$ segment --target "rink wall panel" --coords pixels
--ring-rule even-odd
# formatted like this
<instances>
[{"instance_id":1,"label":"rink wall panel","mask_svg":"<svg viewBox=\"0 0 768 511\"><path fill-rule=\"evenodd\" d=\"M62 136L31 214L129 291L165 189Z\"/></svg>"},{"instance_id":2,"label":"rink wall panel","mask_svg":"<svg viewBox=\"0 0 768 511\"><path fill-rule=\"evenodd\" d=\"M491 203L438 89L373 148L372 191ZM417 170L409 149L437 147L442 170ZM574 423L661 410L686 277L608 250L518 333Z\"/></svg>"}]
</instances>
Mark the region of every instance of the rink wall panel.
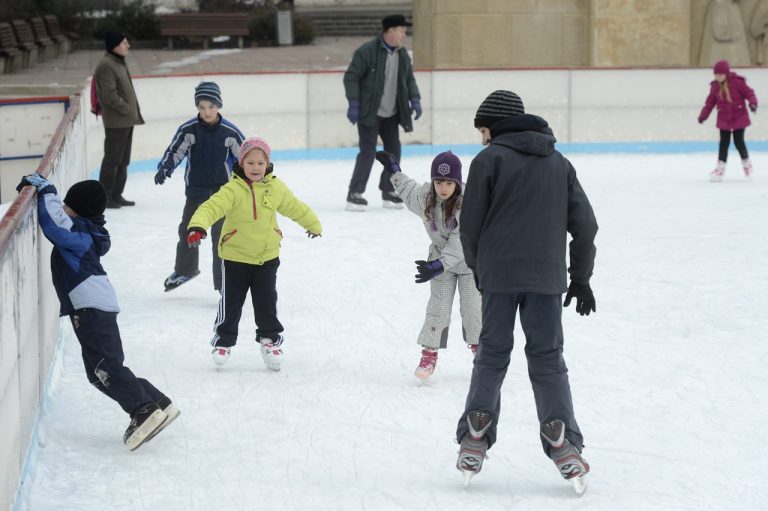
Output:
<instances>
[{"instance_id":1,"label":"rink wall panel","mask_svg":"<svg viewBox=\"0 0 768 511\"><path fill-rule=\"evenodd\" d=\"M424 113L414 124L414 132L401 134L404 145L451 145L478 144L478 134L472 125L478 104L492 91L501 88L515 91L523 98L527 112L547 118L560 144L616 144L711 141L718 139L713 116L702 126L696 121L708 92L712 75L710 69L556 69L451 70L416 71ZM136 77L134 81L146 124L135 128L133 160L157 158L168 145L175 130L182 122L196 115L193 94L195 85L202 80L214 80L221 86L223 99L222 115L237 125L247 136L258 135L267 139L274 150L303 150L329 148L354 148L357 144L357 128L346 120L347 103L343 85L343 71L300 72ZM88 114L88 164L91 169L98 167L102 155L103 129L100 119ZM759 94L768 87L768 69L749 68L738 71ZM768 140L768 122L761 121L763 115L760 109L747 133L747 140Z\"/></svg>"},{"instance_id":2,"label":"rink wall panel","mask_svg":"<svg viewBox=\"0 0 768 511\"><path fill-rule=\"evenodd\" d=\"M51 362L60 334L59 304L52 282L50 271L51 244L46 240L39 228L35 193L29 188L16 196L0 222L0 433L0 509L9 509L24 471L25 461L32 442ZM85 120L81 113L84 103L83 97L77 95L70 99L69 108L51 134L50 141L38 166L29 170L38 172L47 177L61 192L87 175L86 158L86 133Z\"/></svg>"}]
</instances>

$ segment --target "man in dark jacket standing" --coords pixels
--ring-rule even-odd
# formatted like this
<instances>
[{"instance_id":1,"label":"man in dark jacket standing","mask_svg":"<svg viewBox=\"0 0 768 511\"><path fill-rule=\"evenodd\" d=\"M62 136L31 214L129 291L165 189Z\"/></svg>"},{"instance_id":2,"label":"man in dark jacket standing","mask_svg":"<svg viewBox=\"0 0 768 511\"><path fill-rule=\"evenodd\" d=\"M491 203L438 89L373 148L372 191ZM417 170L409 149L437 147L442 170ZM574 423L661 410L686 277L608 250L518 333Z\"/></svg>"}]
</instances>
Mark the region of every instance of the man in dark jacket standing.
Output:
<instances>
[{"instance_id":1,"label":"man in dark jacket standing","mask_svg":"<svg viewBox=\"0 0 768 511\"><path fill-rule=\"evenodd\" d=\"M467 265L473 272L482 296L482 329L465 410L458 424L457 439L461 444L457 467L464 472L467 480L481 469L486 450L494 444L500 409L500 391L512 352L515 315L519 309L521 325L526 337L525 352L539 420L542 444L545 452L555 463L563 476L583 488L583 477L590 468L581 456L583 438L575 418L566 366L563 356L562 305L568 306L573 297L577 300L576 310L581 316L597 310L590 283L595 257L594 239L598 228L592 208L569 161L554 149L555 139L546 121L538 116L525 114L522 100L512 92L500 90L488 95L477 111L474 124L481 132L485 148L471 162L460 219L460 236ZM568 232L572 238L570 245L570 285L566 287L566 267L565 254ZM561 295L567 289L565 303L561 305Z\"/></svg>"},{"instance_id":2,"label":"man in dark jacket standing","mask_svg":"<svg viewBox=\"0 0 768 511\"><path fill-rule=\"evenodd\" d=\"M123 193L127 179L127 168L130 161L133 127L144 123L128 69L125 60L130 46L124 33L107 31L105 37L106 54L96 66L93 79L99 101L103 109L102 113L105 131L104 152L99 179L107 192L108 200L106 208L118 208L124 206L133 206L135 202L124 199Z\"/></svg>"},{"instance_id":3,"label":"man in dark jacket standing","mask_svg":"<svg viewBox=\"0 0 768 511\"><path fill-rule=\"evenodd\" d=\"M401 146L399 138L399 124L407 133L413 130L411 115L415 113L415 119L419 119L422 113L420 95L413 72L411 60L406 49L402 45L406 37L406 27L413 26L401 15L390 15L382 20L383 33L357 48L344 77L345 94L349 103L347 118L353 124L357 124L359 137L359 151L350 184L347 199L347 209L351 211L364 211L368 201L363 196L374 161L378 136L382 138L384 150L394 155L399 163L401 152ZM390 172L382 170L379 183L384 207L398 209L403 207L402 201L395 192L389 178Z\"/></svg>"}]
</instances>

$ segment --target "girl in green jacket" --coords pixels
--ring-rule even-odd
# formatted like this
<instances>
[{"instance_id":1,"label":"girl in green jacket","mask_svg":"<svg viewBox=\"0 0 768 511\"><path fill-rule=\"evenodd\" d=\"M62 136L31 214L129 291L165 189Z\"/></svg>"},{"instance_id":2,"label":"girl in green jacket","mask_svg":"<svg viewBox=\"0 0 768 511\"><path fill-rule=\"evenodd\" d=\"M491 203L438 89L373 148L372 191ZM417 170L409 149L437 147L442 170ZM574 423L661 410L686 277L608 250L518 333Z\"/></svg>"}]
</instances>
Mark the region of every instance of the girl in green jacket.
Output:
<instances>
[{"instance_id":1,"label":"girl in green jacket","mask_svg":"<svg viewBox=\"0 0 768 511\"><path fill-rule=\"evenodd\" d=\"M280 263L279 254L282 233L277 223L277 213L290 218L305 229L309 238L321 236L322 228L319 219L309 207L294 196L284 182L272 174L273 166L270 160L270 146L260 137L250 137L241 144L238 161L233 170L233 179L222 187L196 210L188 225L188 244L195 247L207 236L206 229L220 219L225 217L218 246L218 253L222 261L222 282L221 297L214 329L215 334L211 341L213 362L220 367L226 362L237 339L238 325L247 293L250 288L254 311L257 338L265 364L271 370L280 371L282 357L283 327L277 317L276 273Z\"/></svg>"}]
</instances>

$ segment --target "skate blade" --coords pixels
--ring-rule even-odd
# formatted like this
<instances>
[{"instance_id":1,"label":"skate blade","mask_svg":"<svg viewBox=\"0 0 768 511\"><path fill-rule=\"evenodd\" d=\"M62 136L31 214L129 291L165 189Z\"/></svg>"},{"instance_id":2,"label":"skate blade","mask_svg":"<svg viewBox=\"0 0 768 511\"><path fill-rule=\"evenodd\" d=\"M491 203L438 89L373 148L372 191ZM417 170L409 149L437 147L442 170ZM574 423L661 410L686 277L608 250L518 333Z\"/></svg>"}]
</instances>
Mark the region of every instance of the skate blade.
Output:
<instances>
[{"instance_id":1,"label":"skate blade","mask_svg":"<svg viewBox=\"0 0 768 511\"><path fill-rule=\"evenodd\" d=\"M356 212L363 212L366 210L366 206L356 204L352 203L347 203L346 208L347 211Z\"/></svg>"},{"instance_id":2,"label":"skate blade","mask_svg":"<svg viewBox=\"0 0 768 511\"><path fill-rule=\"evenodd\" d=\"M403 203L397 203L390 201L383 201L383 208L388 209L403 209L404 207Z\"/></svg>"},{"instance_id":3,"label":"skate blade","mask_svg":"<svg viewBox=\"0 0 768 511\"><path fill-rule=\"evenodd\" d=\"M583 495L587 488L587 483L584 475L580 476L577 476L571 479L571 481L574 490L579 497Z\"/></svg>"},{"instance_id":4,"label":"skate blade","mask_svg":"<svg viewBox=\"0 0 768 511\"><path fill-rule=\"evenodd\" d=\"M167 414L161 410L157 410L150 415L150 416L134 433L125 443L129 450L132 451L140 447L167 419Z\"/></svg>"},{"instance_id":5,"label":"skate blade","mask_svg":"<svg viewBox=\"0 0 768 511\"><path fill-rule=\"evenodd\" d=\"M469 488L469 485L472 479L477 472L465 470L462 470L464 479L464 488L467 489Z\"/></svg>"},{"instance_id":6,"label":"skate blade","mask_svg":"<svg viewBox=\"0 0 768 511\"><path fill-rule=\"evenodd\" d=\"M163 430L180 415L180 410L172 403L165 411L167 416L166 420L158 427L145 439L144 443L147 443Z\"/></svg>"}]
</instances>

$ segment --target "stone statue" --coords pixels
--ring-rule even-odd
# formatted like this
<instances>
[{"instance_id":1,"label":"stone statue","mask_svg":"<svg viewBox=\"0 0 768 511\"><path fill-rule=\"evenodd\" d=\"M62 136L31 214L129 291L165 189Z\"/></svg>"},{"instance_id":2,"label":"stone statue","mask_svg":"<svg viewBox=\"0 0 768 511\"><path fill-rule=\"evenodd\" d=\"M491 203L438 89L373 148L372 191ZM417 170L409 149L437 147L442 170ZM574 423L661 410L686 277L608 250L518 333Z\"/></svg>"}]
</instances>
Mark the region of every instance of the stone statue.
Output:
<instances>
[{"instance_id":1,"label":"stone statue","mask_svg":"<svg viewBox=\"0 0 768 511\"><path fill-rule=\"evenodd\" d=\"M761 43L762 36L753 34L750 28L751 22L757 6L760 2L760 0L738 0L743 22L745 27L745 32L749 54L750 54L750 62L753 63L757 62L758 47Z\"/></svg>"},{"instance_id":2,"label":"stone statue","mask_svg":"<svg viewBox=\"0 0 768 511\"><path fill-rule=\"evenodd\" d=\"M720 60L728 60L734 67L751 65L751 61L747 44L746 33L739 6L731 0L712 0L709 5L705 20L699 65L708 67Z\"/></svg>"},{"instance_id":3,"label":"stone statue","mask_svg":"<svg viewBox=\"0 0 768 511\"><path fill-rule=\"evenodd\" d=\"M758 43L756 57L756 63L761 65L765 64L768 57L768 37L766 36L768 32L768 0L760 0L753 14L749 28L752 35L758 38Z\"/></svg>"}]
</instances>

